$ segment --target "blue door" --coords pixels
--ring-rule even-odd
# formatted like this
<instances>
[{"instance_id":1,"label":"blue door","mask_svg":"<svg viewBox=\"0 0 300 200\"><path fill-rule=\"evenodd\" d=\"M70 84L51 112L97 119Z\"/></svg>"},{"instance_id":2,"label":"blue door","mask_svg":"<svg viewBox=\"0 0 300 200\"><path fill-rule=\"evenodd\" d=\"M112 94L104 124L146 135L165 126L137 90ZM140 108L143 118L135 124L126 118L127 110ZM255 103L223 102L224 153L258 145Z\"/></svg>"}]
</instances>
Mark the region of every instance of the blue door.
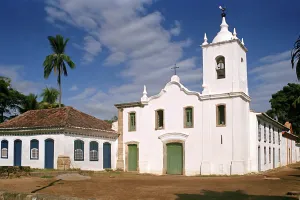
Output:
<instances>
[{"instance_id":1,"label":"blue door","mask_svg":"<svg viewBox=\"0 0 300 200\"><path fill-rule=\"evenodd\" d=\"M104 143L103 146L103 168L111 168L111 144L109 143Z\"/></svg>"},{"instance_id":2,"label":"blue door","mask_svg":"<svg viewBox=\"0 0 300 200\"><path fill-rule=\"evenodd\" d=\"M22 141L20 140L15 140L14 143L14 166L21 166L22 154Z\"/></svg>"},{"instance_id":3,"label":"blue door","mask_svg":"<svg viewBox=\"0 0 300 200\"><path fill-rule=\"evenodd\" d=\"M54 167L54 140L50 139L46 139L48 140L45 140L45 168L48 169L53 169Z\"/></svg>"}]
</instances>

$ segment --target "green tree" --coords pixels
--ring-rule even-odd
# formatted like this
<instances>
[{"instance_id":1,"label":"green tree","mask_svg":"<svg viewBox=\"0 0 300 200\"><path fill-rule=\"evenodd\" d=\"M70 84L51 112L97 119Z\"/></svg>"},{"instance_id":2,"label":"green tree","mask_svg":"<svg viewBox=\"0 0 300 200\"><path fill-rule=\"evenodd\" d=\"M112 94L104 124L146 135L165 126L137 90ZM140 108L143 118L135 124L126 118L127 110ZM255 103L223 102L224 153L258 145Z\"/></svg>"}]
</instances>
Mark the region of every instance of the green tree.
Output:
<instances>
[{"instance_id":1,"label":"green tree","mask_svg":"<svg viewBox=\"0 0 300 200\"><path fill-rule=\"evenodd\" d=\"M11 87L10 80L9 78L4 77L0 77L0 123L4 121L9 118L9 117L14 115L15 112L19 112L20 105L21 105L24 100L25 96L21 93Z\"/></svg>"},{"instance_id":2,"label":"green tree","mask_svg":"<svg viewBox=\"0 0 300 200\"><path fill-rule=\"evenodd\" d=\"M113 117L109 120L103 120L109 123L110 124L111 124L119 119L117 118L119 117L115 116Z\"/></svg>"},{"instance_id":3,"label":"green tree","mask_svg":"<svg viewBox=\"0 0 300 200\"><path fill-rule=\"evenodd\" d=\"M66 46L69 40L69 38L65 39L60 35L56 35L56 37L50 36L48 38L51 47L53 52L50 55L46 56L45 60L43 64L44 68L44 78L48 78L52 71L54 71L54 73L57 73L57 82L59 86L59 107L61 107L62 90L61 85L61 75L64 74L64 76L68 76L67 69L67 64L71 69L75 69L75 64L68 55L65 54Z\"/></svg>"},{"instance_id":4,"label":"green tree","mask_svg":"<svg viewBox=\"0 0 300 200\"><path fill-rule=\"evenodd\" d=\"M20 109L20 113L23 113L29 110L34 110L39 109L39 103L37 99L39 97L36 95L31 93L27 97L26 95L21 105L19 111Z\"/></svg>"},{"instance_id":5,"label":"green tree","mask_svg":"<svg viewBox=\"0 0 300 200\"><path fill-rule=\"evenodd\" d=\"M294 47L291 53L291 60L292 68L296 67L296 73L298 81L300 80L300 35L299 37L296 42L295 41ZM293 102L293 106L296 107L299 103L300 105L300 94L297 99Z\"/></svg>"},{"instance_id":6,"label":"green tree","mask_svg":"<svg viewBox=\"0 0 300 200\"><path fill-rule=\"evenodd\" d=\"M41 96L44 99L41 101L46 102L50 104L52 104L56 103L56 99L57 100L59 95L59 91L57 89L50 87L51 88L45 87L47 88L44 88L42 93Z\"/></svg>"},{"instance_id":7,"label":"green tree","mask_svg":"<svg viewBox=\"0 0 300 200\"><path fill-rule=\"evenodd\" d=\"M279 122L283 124L287 121L291 122L293 126L293 130L298 134L300 133L300 109L292 106L293 102L300 96L300 85L298 84L292 83L288 83L288 85L283 87L283 89L272 95L272 97L270 101L271 105L271 109L267 111L267 114L273 118L278 120Z\"/></svg>"}]
</instances>

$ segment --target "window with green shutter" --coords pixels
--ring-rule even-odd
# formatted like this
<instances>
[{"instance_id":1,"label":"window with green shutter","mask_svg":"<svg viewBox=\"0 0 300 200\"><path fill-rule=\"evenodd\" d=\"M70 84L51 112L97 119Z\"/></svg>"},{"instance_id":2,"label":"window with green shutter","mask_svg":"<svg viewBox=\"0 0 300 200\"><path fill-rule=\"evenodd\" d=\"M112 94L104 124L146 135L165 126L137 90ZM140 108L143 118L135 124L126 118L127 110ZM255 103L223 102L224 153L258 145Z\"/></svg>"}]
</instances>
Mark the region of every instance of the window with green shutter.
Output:
<instances>
[{"instance_id":1,"label":"window with green shutter","mask_svg":"<svg viewBox=\"0 0 300 200\"><path fill-rule=\"evenodd\" d=\"M185 109L185 128L192 128L193 126L193 108L189 107L188 107L186 108Z\"/></svg>"},{"instance_id":2,"label":"window with green shutter","mask_svg":"<svg viewBox=\"0 0 300 200\"><path fill-rule=\"evenodd\" d=\"M129 113L129 131L135 131L136 129L136 113Z\"/></svg>"}]
</instances>

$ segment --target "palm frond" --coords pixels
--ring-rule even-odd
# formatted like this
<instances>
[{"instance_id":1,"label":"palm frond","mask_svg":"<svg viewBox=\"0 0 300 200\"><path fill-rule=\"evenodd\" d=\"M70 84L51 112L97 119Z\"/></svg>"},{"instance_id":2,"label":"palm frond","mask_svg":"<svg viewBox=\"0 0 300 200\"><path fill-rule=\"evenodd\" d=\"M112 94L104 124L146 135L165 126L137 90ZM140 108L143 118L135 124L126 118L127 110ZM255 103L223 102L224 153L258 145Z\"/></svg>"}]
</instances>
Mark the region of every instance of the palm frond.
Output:
<instances>
[{"instance_id":1,"label":"palm frond","mask_svg":"<svg viewBox=\"0 0 300 200\"><path fill-rule=\"evenodd\" d=\"M56 40L56 38L52 36L48 36L48 38L51 48L54 53L58 53L58 46Z\"/></svg>"},{"instance_id":2,"label":"palm frond","mask_svg":"<svg viewBox=\"0 0 300 200\"><path fill-rule=\"evenodd\" d=\"M68 66L72 69L74 69L76 66L74 62L72 61L70 57L64 54L62 54L62 57L65 62L67 62Z\"/></svg>"}]
</instances>

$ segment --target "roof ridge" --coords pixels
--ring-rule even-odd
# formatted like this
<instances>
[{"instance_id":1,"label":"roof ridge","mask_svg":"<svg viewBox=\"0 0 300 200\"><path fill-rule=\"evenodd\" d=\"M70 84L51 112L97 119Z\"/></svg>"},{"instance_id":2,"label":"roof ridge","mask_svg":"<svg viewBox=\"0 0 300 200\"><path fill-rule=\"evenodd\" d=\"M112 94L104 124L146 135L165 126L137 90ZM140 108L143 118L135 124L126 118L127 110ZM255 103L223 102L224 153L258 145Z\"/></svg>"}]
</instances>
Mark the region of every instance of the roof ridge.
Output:
<instances>
[{"instance_id":1,"label":"roof ridge","mask_svg":"<svg viewBox=\"0 0 300 200\"><path fill-rule=\"evenodd\" d=\"M68 120L69 120L70 112L72 108L73 107L67 106L64 108L68 111L66 111L67 115L66 113L66 117L65 121L64 126L68 126L69 125Z\"/></svg>"}]
</instances>

